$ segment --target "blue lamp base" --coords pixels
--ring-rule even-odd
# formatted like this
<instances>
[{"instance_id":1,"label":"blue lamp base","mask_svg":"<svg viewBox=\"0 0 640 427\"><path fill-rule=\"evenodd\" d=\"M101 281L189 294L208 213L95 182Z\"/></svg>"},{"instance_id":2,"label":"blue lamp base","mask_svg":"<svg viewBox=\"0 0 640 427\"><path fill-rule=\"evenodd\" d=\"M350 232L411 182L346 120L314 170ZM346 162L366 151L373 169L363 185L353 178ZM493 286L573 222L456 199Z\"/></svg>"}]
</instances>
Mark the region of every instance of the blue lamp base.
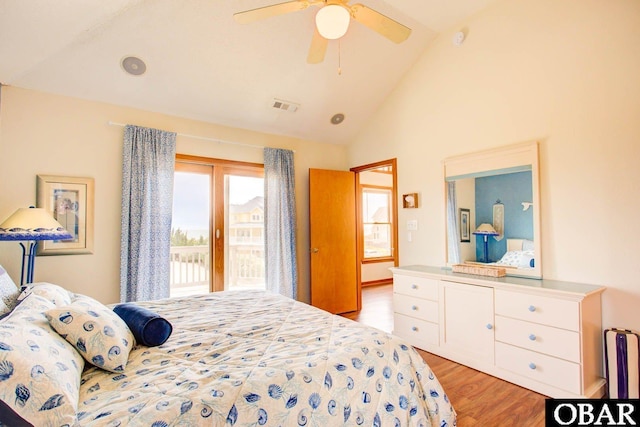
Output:
<instances>
[{"instance_id":1,"label":"blue lamp base","mask_svg":"<svg viewBox=\"0 0 640 427\"><path fill-rule=\"evenodd\" d=\"M484 244L484 257L482 262L487 263L489 263L488 248L488 236L486 235L483 236Z\"/></svg>"},{"instance_id":2,"label":"blue lamp base","mask_svg":"<svg viewBox=\"0 0 640 427\"><path fill-rule=\"evenodd\" d=\"M19 243L22 248L22 258L23 256L21 271L21 277L20 284L21 286L25 284L33 283L33 279L35 260L36 250L38 241L31 241L27 243L28 247L22 242ZM26 269L26 277L25 274L25 267Z\"/></svg>"}]
</instances>

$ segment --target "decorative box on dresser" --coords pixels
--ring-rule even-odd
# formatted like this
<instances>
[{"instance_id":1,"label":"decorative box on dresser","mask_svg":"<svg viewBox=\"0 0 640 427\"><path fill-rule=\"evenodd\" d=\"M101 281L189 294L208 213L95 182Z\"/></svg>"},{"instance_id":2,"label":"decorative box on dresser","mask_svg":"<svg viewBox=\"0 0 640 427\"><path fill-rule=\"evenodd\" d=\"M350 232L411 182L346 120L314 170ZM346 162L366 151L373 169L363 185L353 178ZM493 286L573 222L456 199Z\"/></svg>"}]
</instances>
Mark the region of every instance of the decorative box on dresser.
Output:
<instances>
[{"instance_id":1,"label":"decorative box on dresser","mask_svg":"<svg viewBox=\"0 0 640 427\"><path fill-rule=\"evenodd\" d=\"M604 395L602 328L601 323L601 295L605 288L600 286L551 280L541 280L506 276L498 278L455 273L443 268L415 265L393 268L394 334L403 337L414 346L548 396L556 398L600 397Z\"/></svg>"}]
</instances>

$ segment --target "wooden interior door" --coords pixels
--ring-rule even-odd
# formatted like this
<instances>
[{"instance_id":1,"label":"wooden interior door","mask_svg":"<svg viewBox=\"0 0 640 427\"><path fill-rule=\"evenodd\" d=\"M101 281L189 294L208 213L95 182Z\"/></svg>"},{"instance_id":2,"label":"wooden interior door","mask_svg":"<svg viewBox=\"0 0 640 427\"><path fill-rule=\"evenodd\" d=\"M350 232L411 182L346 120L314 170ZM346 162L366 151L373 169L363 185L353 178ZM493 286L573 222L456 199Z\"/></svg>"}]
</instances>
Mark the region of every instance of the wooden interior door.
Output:
<instances>
[{"instance_id":1,"label":"wooden interior door","mask_svg":"<svg viewBox=\"0 0 640 427\"><path fill-rule=\"evenodd\" d=\"M309 169L310 197L310 238L311 304L317 307L335 314L355 311L361 309L359 282L356 255L356 205L355 176L354 172L314 169Z\"/></svg>"}]
</instances>

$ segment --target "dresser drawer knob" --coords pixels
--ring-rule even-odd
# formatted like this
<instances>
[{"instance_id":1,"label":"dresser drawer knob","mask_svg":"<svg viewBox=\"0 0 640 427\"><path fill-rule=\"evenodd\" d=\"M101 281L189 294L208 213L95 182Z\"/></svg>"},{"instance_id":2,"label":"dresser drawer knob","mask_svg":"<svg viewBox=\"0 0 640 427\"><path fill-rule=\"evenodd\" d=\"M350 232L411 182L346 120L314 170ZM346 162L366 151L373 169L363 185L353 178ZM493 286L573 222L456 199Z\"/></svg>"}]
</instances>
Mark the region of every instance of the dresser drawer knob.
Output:
<instances>
[{"instance_id":1,"label":"dresser drawer knob","mask_svg":"<svg viewBox=\"0 0 640 427\"><path fill-rule=\"evenodd\" d=\"M534 341L535 341L537 337L535 336L537 335L531 334L529 336L529 340Z\"/></svg>"},{"instance_id":2,"label":"dresser drawer knob","mask_svg":"<svg viewBox=\"0 0 640 427\"><path fill-rule=\"evenodd\" d=\"M536 367L535 363L530 363L529 366L530 369L535 370L536 368Z\"/></svg>"},{"instance_id":3,"label":"dresser drawer knob","mask_svg":"<svg viewBox=\"0 0 640 427\"><path fill-rule=\"evenodd\" d=\"M419 329L415 326L412 326L411 330L414 332L417 332L418 330Z\"/></svg>"},{"instance_id":4,"label":"dresser drawer knob","mask_svg":"<svg viewBox=\"0 0 640 427\"><path fill-rule=\"evenodd\" d=\"M415 284L412 284L411 287L411 289L415 289L414 290L418 288L419 287Z\"/></svg>"},{"instance_id":5,"label":"dresser drawer knob","mask_svg":"<svg viewBox=\"0 0 640 427\"><path fill-rule=\"evenodd\" d=\"M418 307L414 305L410 308L414 311L417 311L418 309Z\"/></svg>"},{"instance_id":6,"label":"dresser drawer knob","mask_svg":"<svg viewBox=\"0 0 640 427\"><path fill-rule=\"evenodd\" d=\"M534 312L536 311L536 307L532 305L531 304L528 308L528 309L530 312Z\"/></svg>"},{"instance_id":7,"label":"dresser drawer knob","mask_svg":"<svg viewBox=\"0 0 640 427\"><path fill-rule=\"evenodd\" d=\"M486 328L489 330L493 329L492 323L491 325L490 323L486 325Z\"/></svg>"}]
</instances>

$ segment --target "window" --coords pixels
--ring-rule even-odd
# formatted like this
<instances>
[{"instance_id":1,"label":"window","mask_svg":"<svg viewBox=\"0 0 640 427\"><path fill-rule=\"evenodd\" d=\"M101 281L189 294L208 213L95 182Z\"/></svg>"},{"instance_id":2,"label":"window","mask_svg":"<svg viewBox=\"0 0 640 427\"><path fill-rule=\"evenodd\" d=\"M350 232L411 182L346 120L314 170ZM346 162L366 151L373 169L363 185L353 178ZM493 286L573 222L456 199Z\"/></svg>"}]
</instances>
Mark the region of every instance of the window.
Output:
<instances>
[{"instance_id":1,"label":"window","mask_svg":"<svg viewBox=\"0 0 640 427\"><path fill-rule=\"evenodd\" d=\"M373 187L362 185L362 212L364 247L364 259L381 258L391 257L393 245L392 242L392 211L391 207L392 197L392 190L383 188Z\"/></svg>"}]
</instances>

